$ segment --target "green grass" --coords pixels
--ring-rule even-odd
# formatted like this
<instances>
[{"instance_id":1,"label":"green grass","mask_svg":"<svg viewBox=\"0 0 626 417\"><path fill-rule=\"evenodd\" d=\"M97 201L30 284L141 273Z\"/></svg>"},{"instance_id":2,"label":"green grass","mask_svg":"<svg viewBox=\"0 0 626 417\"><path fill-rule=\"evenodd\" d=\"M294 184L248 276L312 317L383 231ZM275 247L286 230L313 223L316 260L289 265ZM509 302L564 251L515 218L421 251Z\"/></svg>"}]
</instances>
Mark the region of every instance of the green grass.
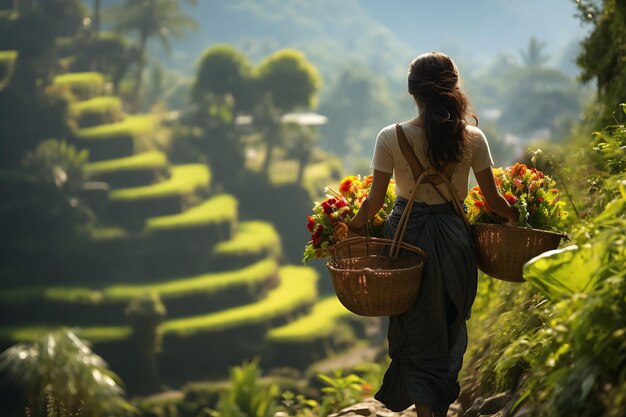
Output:
<instances>
[{"instance_id":1,"label":"green grass","mask_svg":"<svg viewBox=\"0 0 626 417\"><path fill-rule=\"evenodd\" d=\"M317 297L317 289L316 284L318 276L314 269L306 267L292 266L287 266L280 269L280 285L268 293L267 297L260 301L246 305L205 315L186 318L169 320L163 323L161 327L164 333L169 333L181 336L189 335L199 332L209 332L231 328L246 324L260 323L288 313L299 307L312 303ZM101 326L78 328L78 335L94 342L100 342L121 340L129 337L131 330L129 326ZM0 339L21 342L34 340L44 333L60 326L27 326L19 328L0 328ZM121 287L114 287L117 296L127 297L132 293L136 295L143 293L139 286L125 288ZM161 287L161 290L171 294L181 294L175 282L169 288ZM213 274L215 280L215 275L227 275L225 274ZM194 291L201 290L197 287ZM269 263L273 261L261 261Z\"/></svg>"},{"instance_id":2,"label":"green grass","mask_svg":"<svg viewBox=\"0 0 626 417\"><path fill-rule=\"evenodd\" d=\"M74 327L78 336L86 339L92 342L103 342L121 340L129 337L132 331L131 327L125 326L102 327ZM0 328L0 339L10 341L11 343L26 342L30 342L38 340L45 334L58 328L67 326L32 326L17 328Z\"/></svg>"},{"instance_id":3,"label":"green grass","mask_svg":"<svg viewBox=\"0 0 626 417\"><path fill-rule=\"evenodd\" d=\"M205 274L188 277L181 277L168 281L156 283L129 285L115 285L98 290L82 287L26 287L3 290L0 294L0 301L4 302L17 301L30 301L34 302L38 299L44 299L49 301L91 304L113 302L125 302L149 292L154 292L164 299L184 296L201 292L207 294L213 294L225 289L262 282L275 274L278 270L278 264L272 259L265 259L240 270Z\"/></svg>"},{"instance_id":4,"label":"green grass","mask_svg":"<svg viewBox=\"0 0 626 417\"><path fill-rule=\"evenodd\" d=\"M114 140L120 137L135 137L149 132L153 129L155 122L154 116L149 115L138 115L134 116L127 116L124 121L97 126L79 129L77 133L77 138L81 140Z\"/></svg>"},{"instance_id":5,"label":"green grass","mask_svg":"<svg viewBox=\"0 0 626 417\"><path fill-rule=\"evenodd\" d=\"M263 282L278 271L278 264L273 259L265 259L245 268L234 271L211 273L185 278L178 278L168 282L137 285L119 285L106 288L103 292L105 301L129 301L148 292L154 292L164 299L196 294L200 293L213 294L226 289Z\"/></svg>"},{"instance_id":6,"label":"green grass","mask_svg":"<svg viewBox=\"0 0 626 417\"><path fill-rule=\"evenodd\" d=\"M86 164L85 168L85 172L90 175L98 175L121 171L125 171L154 170L163 168L167 166L167 157L163 152L157 151L149 151L127 157L91 163Z\"/></svg>"},{"instance_id":7,"label":"green grass","mask_svg":"<svg viewBox=\"0 0 626 417\"><path fill-rule=\"evenodd\" d=\"M280 252L280 237L272 224L258 221L241 222L238 229L233 239L219 243L214 250L215 256L233 256L249 254L257 254L269 249L275 248L278 253Z\"/></svg>"},{"instance_id":8,"label":"green grass","mask_svg":"<svg viewBox=\"0 0 626 417\"><path fill-rule=\"evenodd\" d=\"M18 51L12 50L2 50L4 51L0 51L0 64L11 64L14 62L18 55Z\"/></svg>"},{"instance_id":9,"label":"green grass","mask_svg":"<svg viewBox=\"0 0 626 417\"><path fill-rule=\"evenodd\" d=\"M171 168L171 177L168 179L159 183L146 186L137 187L113 190L110 194L111 201L129 201L145 199L153 199L171 196L191 194L198 189L208 187L210 182L210 172L206 165L202 164L189 164L185 165L175 166Z\"/></svg>"},{"instance_id":10,"label":"green grass","mask_svg":"<svg viewBox=\"0 0 626 417\"><path fill-rule=\"evenodd\" d=\"M72 110L79 114L91 113L98 114L113 112L120 114L122 113L122 104L120 98L113 96L101 96L72 104Z\"/></svg>"},{"instance_id":11,"label":"green grass","mask_svg":"<svg viewBox=\"0 0 626 417\"><path fill-rule=\"evenodd\" d=\"M280 342L303 342L325 337L331 334L336 325L338 319L342 317L349 317L351 314L339 301L333 294L317 302L309 314L283 326L272 329L268 333L268 338L273 341Z\"/></svg>"},{"instance_id":12,"label":"green grass","mask_svg":"<svg viewBox=\"0 0 626 417\"><path fill-rule=\"evenodd\" d=\"M147 230L152 231L157 231L186 228L190 228L207 225L226 222L234 222L237 216L238 210L236 198L230 195L223 194L214 197L180 214L156 217L148 219L146 226Z\"/></svg>"},{"instance_id":13,"label":"green grass","mask_svg":"<svg viewBox=\"0 0 626 417\"><path fill-rule=\"evenodd\" d=\"M260 301L243 306L205 315L193 317L169 320L164 323L161 328L166 333L172 333L182 336L189 335L199 332L211 332L236 327L245 324L253 324L267 321L290 312L299 307L312 303L317 298L317 291L316 284L318 276L314 269L305 267L287 266L280 269L280 285L268 293L267 297Z\"/></svg>"},{"instance_id":14,"label":"green grass","mask_svg":"<svg viewBox=\"0 0 626 417\"><path fill-rule=\"evenodd\" d=\"M81 73L76 73L64 74L56 76L53 81L53 84L57 86L63 86L83 88L101 88L105 81L104 77L101 73L95 72L85 72Z\"/></svg>"}]
</instances>

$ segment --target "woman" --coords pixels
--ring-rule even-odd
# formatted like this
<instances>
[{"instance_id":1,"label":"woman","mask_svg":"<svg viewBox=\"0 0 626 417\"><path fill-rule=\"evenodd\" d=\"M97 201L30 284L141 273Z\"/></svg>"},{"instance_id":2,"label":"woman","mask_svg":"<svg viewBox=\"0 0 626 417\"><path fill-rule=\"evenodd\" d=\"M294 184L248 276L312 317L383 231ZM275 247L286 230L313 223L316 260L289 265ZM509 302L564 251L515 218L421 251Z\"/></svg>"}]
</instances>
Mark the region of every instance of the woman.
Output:
<instances>
[{"instance_id":1,"label":"woman","mask_svg":"<svg viewBox=\"0 0 626 417\"><path fill-rule=\"evenodd\" d=\"M385 229L386 238L392 238L416 180L400 148L400 141L405 137L423 167L449 174L454 196L443 184L421 183L417 192L404 240L423 249L428 255L423 271L421 288L415 303L407 312L389 318L388 339L391 364L375 397L393 411L401 411L415 403L418 417L445 416L449 406L458 396L460 388L457 380L467 343L466 323L476 294L477 272L468 229L449 199L463 200L467 194L469 171L471 167L489 206L512 225L517 225L518 212L498 193L491 167L493 163L486 138L481 130L466 123L468 101L461 89L458 69L452 60L443 53L433 52L418 56L411 63L408 76L408 90L417 104L419 115L403 124L386 126L378 135L372 162L373 180L367 202L348 225L351 235L357 234L382 206L386 189L393 173L395 177L397 199Z\"/></svg>"}]
</instances>

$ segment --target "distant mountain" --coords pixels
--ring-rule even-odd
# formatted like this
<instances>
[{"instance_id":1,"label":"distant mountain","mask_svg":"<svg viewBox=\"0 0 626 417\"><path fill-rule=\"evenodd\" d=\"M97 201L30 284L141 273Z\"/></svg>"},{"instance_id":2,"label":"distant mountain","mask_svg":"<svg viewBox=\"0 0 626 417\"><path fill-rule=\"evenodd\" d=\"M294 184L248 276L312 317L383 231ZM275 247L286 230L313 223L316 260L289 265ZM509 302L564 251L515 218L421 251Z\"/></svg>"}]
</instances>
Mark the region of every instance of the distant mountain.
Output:
<instances>
[{"instance_id":1,"label":"distant mountain","mask_svg":"<svg viewBox=\"0 0 626 417\"><path fill-rule=\"evenodd\" d=\"M585 30L574 17L575 9L572 0L527 0L523 2L513 2L509 0L483 0L476 2L453 0L426 1L419 0L200 0L196 6L184 6L198 21L200 29L183 40L175 42L173 55L168 58L157 48L153 47L153 56L167 60L168 65L189 73L195 71L193 66L204 49L215 43L226 42L235 44L255 62L280 48L293 47L303 50L324 75L327 83L346 65L366 66L370 70L385 76L395 84L403 80L407 65L416 54L431 50L443 50L463 63L464 67L479 67L492 62L501 51L517 57L532 35L547 43L547 51L554 55L553 64L568 64L561 55L561 51L571 50L572 40L583 38ZM105 5L118 2L114 0L104 0Z\"/></svg>"}]
</instances>

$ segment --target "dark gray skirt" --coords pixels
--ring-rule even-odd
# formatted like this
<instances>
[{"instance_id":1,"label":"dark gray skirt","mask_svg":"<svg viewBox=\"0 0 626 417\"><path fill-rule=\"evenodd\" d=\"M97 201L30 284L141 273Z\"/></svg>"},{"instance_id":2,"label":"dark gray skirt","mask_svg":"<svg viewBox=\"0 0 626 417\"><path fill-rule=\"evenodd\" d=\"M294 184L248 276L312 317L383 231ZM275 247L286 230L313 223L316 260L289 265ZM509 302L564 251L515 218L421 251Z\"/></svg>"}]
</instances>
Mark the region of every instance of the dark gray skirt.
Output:
<instances>
[{"instance_id":1,"label":"dark gray skirt","mask_svg":"<svg viewBox=\"0 0 626 417\"><path fill-rule=\"evenodd\" d=\"M420 291L412 307L403 314L389 317L388 338L391 363L384 376L383 384L374 397L392 411L401 411L414 404L427 406L438 414L445 416L449 406L459 396L458 374L462 366L463 355L467 346L467 332L465 320L469 317L472 304L476 295L477 279L477 270L469 233L465 224L456 212L452 204L428 205L424 203L414 203L403 240L424 250L428 255L423 271ZM385 230L385 237L392 239L407 201L398 196Z\"/></svg>"}]
</instances>

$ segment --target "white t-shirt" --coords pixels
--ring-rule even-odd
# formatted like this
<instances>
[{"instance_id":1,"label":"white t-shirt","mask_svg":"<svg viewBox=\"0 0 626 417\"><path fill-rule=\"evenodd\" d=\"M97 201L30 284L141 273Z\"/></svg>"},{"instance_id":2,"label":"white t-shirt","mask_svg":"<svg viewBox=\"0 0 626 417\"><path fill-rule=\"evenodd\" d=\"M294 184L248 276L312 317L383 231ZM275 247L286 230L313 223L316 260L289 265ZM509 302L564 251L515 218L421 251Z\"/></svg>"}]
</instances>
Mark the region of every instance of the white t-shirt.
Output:
<instances>
[{"instance_id":1,"label":"white t-shirt","mask_svg":"<svg viewBox=\"0 0 626 417\"><path fill-rule=\"evenodd\" d=\"M372 160L371 169L393 174L396 184L396 195L408 199L415 183L410 166L404 157L399 146L395 123L382 129L378 135ZM467 142L462 159L455 168L451 178L451 183L458 201L464 200L468 192L469 174L470 166L474 173L479 172L492 166L493 162L486 137L478 127L467 125ZM428 168L430 165L427 155L426 129L407 124L401 124L408 141L424 168ZM429 183L422 183L417 192L416 201L420 201L430 204L437 204L446 202ZM450 194L445 183L437 186L448 199Z\"/></svg>"}]
</instances>

